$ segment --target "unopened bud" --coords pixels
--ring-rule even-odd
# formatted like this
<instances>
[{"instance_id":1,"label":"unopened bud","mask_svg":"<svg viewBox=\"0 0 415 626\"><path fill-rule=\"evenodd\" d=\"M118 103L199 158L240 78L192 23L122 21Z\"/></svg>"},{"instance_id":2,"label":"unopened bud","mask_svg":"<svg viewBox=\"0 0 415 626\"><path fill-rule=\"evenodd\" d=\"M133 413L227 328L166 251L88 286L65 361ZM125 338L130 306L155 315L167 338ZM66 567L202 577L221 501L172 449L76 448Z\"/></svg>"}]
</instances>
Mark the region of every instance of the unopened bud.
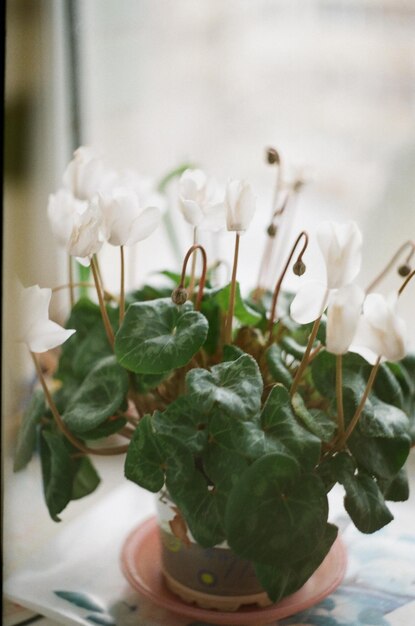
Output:
<instances>
[{"instance_id":1,"label":"unopened bud","mask_svg":"<svg viewBox=\"0 0 415 626\"><path fill-rule=\"evenodd\" d=\"M267 231L268 236L272 237L272 238L276 236L277 230L277 226L274 224L272 223L268 226Z\"/></svg>"},{"instance_id":2,"label":"unopened bud","mask_svg":"<svg viewBox=\"0 0 415 626\"><path fill-rule=\"evenodd\" d=\"M187 301L188 297L188 292L186 288L182 287L177 287L172 293L171 297L173 302L177 305L181 305L185 303Z\"/></svg>"},{"instance_id":3,"label":"unopened bud","mask_svg":"<svg viewBox=\"0 0 415 626\"><path fill-rule=\"evenodd\" d=\"M302 260L297 260L295 264L293 266L293 271L295 275L300 276L304 274L306 270L306 266L303 262Z\"/></svg>"},{"instance_id":4,"label":"unopened bud","mask_svg":"<svg viewBox=\"0 0 415 626\"><path fill-rule=\"evenodd\" d=\"M398 268L398 272L400 276L405 277L409 275L411 271L411 267L407 264L403 264Z\"/></svg>"},{"instance_id":5,"label":"unopened bud","mask_svg":"<svg viewBox=\"0 0 415 626\"><path fill-rule=\"evenodd\" d=\"M279 154L276 149L275 149L271 147L267 149L266 156L267 160L269 164L280 164L280 159Z\"/></svg>"}]
</instances>

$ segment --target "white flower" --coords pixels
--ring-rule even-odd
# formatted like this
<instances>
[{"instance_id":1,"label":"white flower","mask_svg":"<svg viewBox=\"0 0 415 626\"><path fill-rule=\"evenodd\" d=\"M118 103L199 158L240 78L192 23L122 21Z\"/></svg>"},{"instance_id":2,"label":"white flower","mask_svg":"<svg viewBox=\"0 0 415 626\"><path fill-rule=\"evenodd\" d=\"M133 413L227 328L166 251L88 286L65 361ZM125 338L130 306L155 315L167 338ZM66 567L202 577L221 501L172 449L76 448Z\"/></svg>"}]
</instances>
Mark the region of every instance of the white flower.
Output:
<instances>
[{"instance_id":1,"label":"white flower","mask_svg":"<svg viewBox=\"0 0 415 626\"><path fill-rule=\"evenodd\" d=\"M100 191L104 194L112 192L116 189L126 187L134 191L138 196L141 207L157 207L163 214L167 208L165 196L157 191L156 185L154 179L140 176L133 170L127 169L120 172L109 172Z\"/></svg>"},{"instance_id":2,"label":"white flower","mask_svg":"<svg viewBox=\"0 0 415 626\"><path fill-rule=\"evenodd\" d=\"M55 194L50 194L48 204L48 215L53 233L61 246L67 246L76 220L76 215L81 214L87 209L87 202L78 200L73 196L71 192L65 189L61 189Z\"/></svg>"},{"instance_id":3,"label":"white flower","mask_svg":"<svg viewBox=\"0 0 415 626\"><path fill-rule=\"evenodd\" d=\"M324 258L326 273L325 280L316 280L307 282L300 288L293 301L290 310L292 318L297 322L303 324L311 322L318 318L324 311L329 299L330 293L351 283L359 273L361 262L362 235L355 222L351 221L343 224L327 221L321 223L316 234L318 244Z\"/></svg>"},{"instance_id":4,"label":"white flower","mask_svg":"<svg viewBox=\"0 0 415 626\"><path fill-rule=\"evenodd\" d=\"M75 214L74 224L67 248L70 255L77 257L80 262L85 265L89 265L91 256L99 251L103 243L103 239L101 231L102 225L102 215L96 203L92 202L82 214Z\"/></svg>"},{"instance_id":5,"label":"white flower","mask_svg":"<svg viewBox=\"0 0 415 626\"><path fill-rule=\"evenodd\" d=\"M390 296L387 300L383 295L376 293L370 293L366 298L363 305L363 313L360 318L356 333L349 351L358 353L370 363L374 364L379 356L384 360L398 361L406 356L408 339L405 321L397 315L396 310L397 296Z\"/></svg>"},{"instance_id":6,"label":"white flower","mask_svg":"<svg viewBox=\"0 0 415 626\"><path fill-rule=\"evenodd\" d=\"M19 286L17 299L20 322L19 341L25 342L31 352L41 353L56 347L65 342L72 334L76 332L74 329L66 329L49 319L49 306L52 293L51 289L45 288L41 288L37 285L26 288Z\"/></svg>"},{"instance_id":7,"label":"white flower","mask_svg":"<svg viewBox=\"0 0 415 626\"><path fill-rule=\"evenodd\" d=\"M227 231L235 231L240 233L246 231L254 215L256 206L256 198L249 184L244 181L236 180L230 180L227 185L225 200L225 204L227 220Z\"/></svg>"},{"instance_id":8,"label":"white flower","mask_svg":"<svg viewBox=\"0 0 415 626\"><path fill-rule=\"evenodd\" d=\"M362 309L362 305L364 298L364 291L356 285L351 284L341 288L333 292L330 297L327 312L326 347L329 352L336 354L343 354L347 352L354 338Z\"/></svg>"},{"instance_id":9,"label":"white flower","mask_svg":"<svg viewBox=\"0 0 415 626\"><path fill-rule=\"evenodd\" d=\"M96 156L90 148L86 147L80 147L74 153L72 161L69 163L64 173L63 180L65 187L79 200L91 200L96 193L103 187L106 178L109 174L102 160Z\"/></svg>"},{"instance_id":10,"label":"white flower","mask_svg":"<svg viewBox=\"0 0 415 626\"><path fill-rule=\"evenodd\" d=\"M196 228L197 227L205 230L218 231L225 226L225 208L223 202L217 202L215 196L216 191L214 181L208 181L204 172L198 169L187 169L182 175L179 182L179 200L180 208L186 221Z\"/></svg>"},{"instance_id":11,"label":"white flower","mask_svg":"<svg viewBox=\"0 0 415 626\"><path fill-rule=\"evenodd\" d=\"M138 195L133 189L125 187L116 189L106 193L99 193L97 199L97 204L102 215L102 224L104 239L113 246L132 245L148 237L156 228L159 225L161 216L160 210L156 207L141 208Z\"/></svg>"}]
</instances>

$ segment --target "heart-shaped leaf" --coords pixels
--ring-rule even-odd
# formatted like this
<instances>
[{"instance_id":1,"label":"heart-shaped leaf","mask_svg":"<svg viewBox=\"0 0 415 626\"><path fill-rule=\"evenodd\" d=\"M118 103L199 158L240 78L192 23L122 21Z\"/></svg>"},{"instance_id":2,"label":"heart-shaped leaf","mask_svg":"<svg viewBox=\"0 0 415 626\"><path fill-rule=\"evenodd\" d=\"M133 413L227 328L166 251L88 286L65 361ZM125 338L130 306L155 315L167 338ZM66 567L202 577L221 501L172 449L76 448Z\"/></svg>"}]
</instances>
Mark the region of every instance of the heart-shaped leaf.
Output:
<instances>
[{"instance_id":1,"label":"heart-shaped leaf","mask_svg":"<svg viewBox=\"0 0 415 626\"><path fill-rule=\"evenodd\" d=\"M128 369L136 373L149 374L160 374L186 365L205 342L208 330L208 322L202 314L193 310L193 306L189 301L179 308L169 299L160 299L154 301L137 303L130 305L115 340L115 352L119 363Z\"/></svg>"},{"instance_id":2,"label":"heart-shaped leaf","mask_svg":"<svg viewBox=\"0 0 415 626\"><path fill-rule=\"evenodd\" d=\"M249 354L244 354L234 361L224 362L212 367L211 371L199 368L189 371L186 377L187 386L190 392L198 396L198 404L204 412L208 413L215 407L222 409L226 414L242 419L249 419L258 413L260 409L263 384L261 374L255 360Z\"/></svg>"},{"instance_id":3,"label":"heart-shaped leaf","mask_svg":"<svg viewBox=\"0 0 415 626\"><path fill-rule=\"evenodd\" d=\"M50 516L55 521L61 521L58 515L67 505L72 497L73 475L73 467L69 452L66 446L63 436L52 431L43 430L40 439L40 449L44 495Z\"/></svg>"},{"instance_id":4,"label":"heart-shaped leaf","mask_svg":"<svg viewBox=\"0 0 415 626\"><path fill-rule=\"evenodd\" d=\"M118 365L113 356L102 359L89 374L69 402L63 416L66 425L75 433L83 434L97 427L118 410L125 401L128 388L128 373Z\"/></svg>"},{"instance_id":5,"label":"heart-shaped leaf","mask_svg":"<svg viewBox=\"0 0 415 626\"><path fill-rule=\"evenodd\" d=\"M292 457L281 454L269 454L257 460L246 470L230 493L225 518L227 537L230 546L240 556L267 564L273 565L280 560L291 563L312 553L316 545L322 538L327 520L328 505L323 483L315 474L301 474L298 463Z\"/></svg>"},{"instance_id":6,"label":"heart-shaped leaf","mask_svg":"<svg viewBox=\"0 0 415 626\"><path fill-rule=\"evenodd\" d=\"M79 499L88 495L94 491L98 486L100 482L100 478L90 460L87 456L77 460L72 488L71 500Z\"/></svg>"},{"instance_id":7,"label":"heart-shaped leaf","mask_svg":"<svg viewBox=\"0 0 415 626\"><path fill-rule=\"evenodd\" d=\"M336 423L326 415L323 411L314 409L309 411L304 402L300 394L296 393L292 399L292 404L295 414L308 430L325 442L330 442L336 429Z\"/></svg>"},{"instance_id":8,"label":"heart-shaped leaf","mask_svg":"<svg viewBox=\"0 0 415 626\"><path fill-rule=\"evenodd\" d=\"M281 383L290 389L293 379L289 370L283 361L281 348L275 344L272 344L266 353L266 359L269 371L274 381Z\"/></svg>"},{"instance_id":9,"label":"heart-shaped leaf","mask_svg":"<svg viewBox=\"0 0 415 626\"><path fill-rule=\"evenodd\" d=\"M236 283L235 303L234 310L234 315L243 325L250 326L255 325L262 319L262 315L245 303L241 295L239 283ZM217 291L212 291L211 294L207 294L207 297L212 298L219 306L224 313L228 312L230 299L231 284L229 284Z\"/></svg>"},{"instance_id":10,"label":"heart-shaped leaf","mask_svg":"<svg viewBox=\"0 0 415 626\"><path fill-rule=\"evenodd\" d=\"M194 395L180 396L162 412L156 411L152 418L152 424L153 432L157 435L167 435L176 439L183 444L190 450L195 453L200 452L204 447L207 441L207 417L200 408L198 402L198 396Z\"/></svg>"},{"instance_id":11,"label":"heart-shaped leaf","mask_svg":"<svg viewBox=\"0 0 415 626\"><path fill-rule=\"evenodd\" d=\"M144 415L135 430L127 452L124 469L126 478L136 483L140 486L152 492L156 493L163 487L164 483L163 455L152 429L150 415Z\"/></svg>"},{"instance_id":12,"label":"heart-shaped leaf","mask_svg":"<svg viewBox=\"0 0 415 626\"><path fill-rule=\"evenodd\" d=\"M393 515L389 510L386 505L381 491L373 478L366 474L358 474L357 476L348 478L344 484L346 492L346 496L344 501L345 507L356 527L363 533L372 533L378 530L387 524L393 519Z\"/></svg>"}]
</instances>

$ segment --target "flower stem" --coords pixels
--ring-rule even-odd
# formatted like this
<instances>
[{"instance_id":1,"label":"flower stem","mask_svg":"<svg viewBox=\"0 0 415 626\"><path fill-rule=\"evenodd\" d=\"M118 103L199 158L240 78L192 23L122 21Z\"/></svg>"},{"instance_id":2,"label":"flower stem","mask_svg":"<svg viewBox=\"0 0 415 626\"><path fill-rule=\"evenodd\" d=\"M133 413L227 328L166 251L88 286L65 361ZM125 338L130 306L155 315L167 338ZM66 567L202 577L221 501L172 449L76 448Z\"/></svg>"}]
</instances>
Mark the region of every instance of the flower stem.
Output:
<instances>
[{"instance_id":1,"label":"flower stem","mask_svg":"<svg viewBox=\"0 0 415 626\"><path fill-rule=\"evenodd\" d=\"M406 263L408 263L415 252L415 243L409 240L402 244L399 248L382 271L378 274L366 289L366 293L371 292L378 284L388 273L396 262L397 260L405 249L405 248L410 247L410 251L405 260Z\"/></svg>"},{"instance_id":2,"label":"flower stem","mask_svg":"<svg viewBox=\"0 0 415 626\"><path fill-rule=\"evenodd\" d=\"M181 277L180 282L178 289L184 289L185 285L186 271L188 262L191 255L195 256L197 250L200 250L202 257L202 273L199 282L198 294L196 300L195 306L195 310L200 310L201 301L202 301L205 284L206 280L207 268L207 255L205 250L203 246L199 244L193 244L187 252L183 261Z\"/></svg>"},{"instance_id":3,"label":"flower stem","mask_svg":"<svg viewBox=\"0 0 415 626\"><path fill-rule=\"evenodd\" d=\"M111 348L114 348L114 335L109 319L107 311L105 307L102 290L102 286L101 285L95 260L92 256L91 261L91 267L98 298L99 304L104 325L108 340L110 344Z\"/></svg>"},{"instance_id":4,"label":"flower stem","mask_svg":"<svg viewBox=\"0 0 415 626\"><path fill-rule=\"evenodd\" d=\"M410 281L415 275L415 270L413 270L406 278L405 280L398 291L398 296L400 296Z\"/></svg>"},{"instance_id":5,"label":"flower stem","mask_svg":"<svg viewBox=\"0 0 415 626\"><path fill-rule=\"evenodd\" d=\"M337 417L339 434L341 437L344 433L344 416L343 401L342 378L342 355L338 354L336 357L336 390L337 412Z\"/></svg>"},{"instance_id":6,"label":"flower stem","mask_svg":"<svg viewBox=\"0 0 415 626\"><path fill-rule=\"evenodd\" d=\"M381 357L378 357L376 362L372 369L364 392L360 402L352 419L343 436L341 437L336 446L339 450L343 447L354 430L359 420L365 404L374 383L376 375L380 365Z\"/></svg>"},{"instance_id":7,"label":"flower stem","mask_svg":"<svg viewBox=\"0 0 415 626\"><path fill-rule=\"evenodd\" d=\"M197 258L197 254L195 251L192 258L191 273L188 292L189 294L189 299L192 299L193 295L194 288L195 282L196 262ZM197 227L194 227L193 234L193 246L197 246Z\"/></svg>"},{"instance_id":8,"label":"flower stem","mask_svg":"<svg viewBox=\"0 0 415 626\"><path fill-rule=\"evenodd\" d=\"M95 283L83 282L76 282L71 284L74 287L95 287ZM115 302L119 302L119 299L114 295L110 293L106 290L103 290L104 296L107 299L112 300ZM71 287L70 283L66 284L60 285L59 286L52 288L52 293L54 293L64 289L67 289Z\"/></svg>"},{"instance_id":9,"label":"flower stem","mask_svg":"<svg viewBox=\"0 0 415 626\"><path fill-rule=\"evenodd\" d=\"M71 309L73 308L75 301L74 286L73 265L72 256L68 254L68 273L70 292L70 303Z\"/></svg>"},{"instance_id":10,"label":"flower stem","mask_svg":"<svg viewBox=\"0 0 415 626\"><path fill-rule=\"evenodd\" d=\"M98 448L96 449L87 447L71 433L67 428L54 402L35 353L31 352L30 353L35 366L38 377L43 389L46 399L55 421L59 429L63 434L77 449L86 454L93 454L101 456L107 456L121 454L125 453L128 449L128 445L106 448Z\"/></svg>"},{"instance_id":11,"label":"flower stem","mask_svg":"<svg viewBox=\"0 0 415 626\"><path fill-rule=\"evenodd\" d=\"M268 328L269 335L268 340L269 345L272 341L272 333L275 317L276 311L276 307L283 280L288 270L290 264L300 240L304 237L305 241L302 249L298 257L297 262L301 262L304 253L308 245L308 236L306 232L302 231L297 238L291 250L288 258L284 268L279 278L275 287L273 297L269 321Z\"/></svg>"},{"instance_id":12,"label":"flower stem","mask_svg":"<svg viewBox=\"0 0 415 626\"><path fill-rule=\"evenodd\" d=\"M124 251L124 247L122 244L120 247L120 293L119 316L119 325L121 326L122 322L124 318L125 310L125 266Z\"/></svg>"},{"instance_id":13,"label":"flower stem","mask_svg":"<svg viewBox=\"0 0 415 626\"><path fill-rule=\"evenodd\" d=\"M237 266L238 266L239 248L240 235L237 231L235 241L234 257L231 283L231 287L228 312L226 320L225 333L225 343L230 344L232 339L232 327L234 311L235 303L236 286Z\"/></svg>"},{"instance_id":14,"label":"flower stem","mask_svg":"<svg viewBox=\"0 0 415 626\"><path fill-rule=\"evenodd\" d=\"M312 329L304 355L300 363L290 390L290 395L292 398L296 391L304 371L308 365L309 359L310 354L320 325L321 320L321 316L315 320Z\"/></svg>"}]
</instances>

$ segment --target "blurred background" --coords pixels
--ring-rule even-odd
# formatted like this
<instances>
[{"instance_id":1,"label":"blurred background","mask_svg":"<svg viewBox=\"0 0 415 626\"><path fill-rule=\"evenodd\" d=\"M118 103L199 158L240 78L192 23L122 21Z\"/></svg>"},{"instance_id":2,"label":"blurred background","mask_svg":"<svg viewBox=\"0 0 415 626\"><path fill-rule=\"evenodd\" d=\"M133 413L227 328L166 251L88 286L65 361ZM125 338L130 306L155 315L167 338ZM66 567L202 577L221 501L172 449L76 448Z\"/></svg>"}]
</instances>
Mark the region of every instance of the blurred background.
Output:
<instances>
[{"instance_id":1,"label":"blurred background","mask_svg":"<svg viewBox=\"0 0 415 626\"><path fill-rule=\"evenodd\" d=\"M402 243L415 235L415 0L162 0L8 0L7 9L5 136L4 289L3 411L7 432L14 432L14 417L22 394L22 372L30 378L31 368L13 342L14 307L10 296L17 275L25 286L36 283L52 287L65 282L65 254L56 247L46 218L47 197L60 186L63 170L78 144L90 145L114 167L132 169L155 181L183 162L198 165L224 185L229 177L248 179L258 196L258 210L250 231L242 238L239 277L246 291L255 285L275 181L275 168L265 162L265 147L277 147L287 176L302 175L307 181L292 211L290 226L279 243L282 255L300 229L306 228L312 233L320 219L356 219L364 232L365 246L361 283L364 287ZM165 230L161 229L129 256L128 286L141 283L151 271L177 267L177 258ZM177 209L175 185L169 189L169 214L183 250L191 243L191 233ZM214 241L205 241L219 258L231 259L233 240L225 233ZM103 271L108 285L116 287L117 260L108 249L103 254ZM413 288L406 291L400 304L415 337ZM63 294L53 300L53 316L62 323L68 310L68 298ZM385 283L385 290L400 284L395 273ZM268 280L277 280L277 260Z\"/></svg>"}]
</instances>

